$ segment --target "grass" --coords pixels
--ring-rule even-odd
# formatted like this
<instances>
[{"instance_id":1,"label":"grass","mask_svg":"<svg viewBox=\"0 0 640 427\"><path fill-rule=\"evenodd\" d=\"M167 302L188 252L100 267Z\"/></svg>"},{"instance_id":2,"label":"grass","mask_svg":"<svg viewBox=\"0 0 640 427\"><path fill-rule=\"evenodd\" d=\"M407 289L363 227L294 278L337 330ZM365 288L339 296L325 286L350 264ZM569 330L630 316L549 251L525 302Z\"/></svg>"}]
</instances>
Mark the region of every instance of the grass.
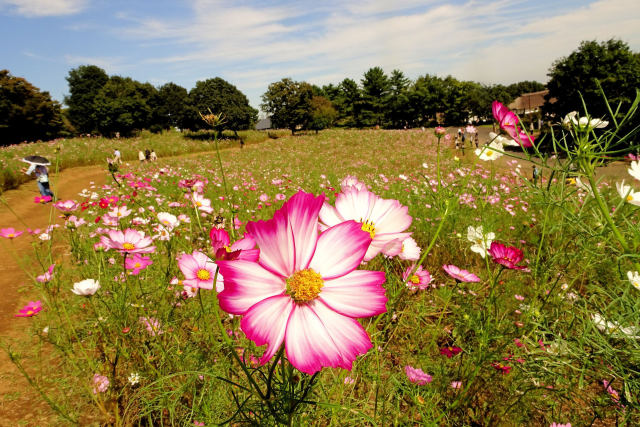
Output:
<instances>
[{"instance_id":1,"label":"grass","mask_svg":"<svg viewBox=\"0 0 640 427\"><path fill-rule=\"evenodd\" d=\"M622 327L637 325L638 293L625 278L633 259L623 255L592 196L565 181L561 172L550 185L535 186L516 172L516 159L503 168L477 160L470 149L459 162L446 146L441 154L443 186L438 188L435 166L435 139L430 131L328 130L316 135L286 136L239 150L221 150L221 158L231 194L225 194L215 154L162 160L161 149L174 150L176 135L164 135L155 141L160 160L154 164L130 164L125 186L87 190L82 211L73 212L88 224L54 232L54 239L68 241L73 261L45 285L33 283L49 309L32 319L35 332L50 324L49 333L39 338L57 348L66 389L72 389L72 399L51 393L73 420L83 416L105 423L147 425L217 424L231 419L235 423L268 423L309 385L310 376L275 365L273 410L248 390L246 379L216 324L218 317L256 379L267 378L250 360L262 353L239 329L239 319L218 313L216 292L201 290L196 298L181 297L182 287L171 279L182 277L175 258L196 249L211 255L208 230L222 219L230 233L232 215L242 223L270 218L281 205L280 194L287 198L300 190L325 195L332 205L345 175L355 176L376 194L407 206L413 221L409 231L423 250L433 245L421 264L434 278L426 290L410 291L401 275L412 262L378 255L363 268L386 272L387 313L360 321L372 339L373 349L355 360L352 371L326 368L319 373L303 407L289 420L294 425L375 425L444 424L469 425L574 423L638 423L640 346L614 326L603 327L592 317L597 314ZM169 241L157 240L152 265L137 276L123 274L122 255L93 249L106 225L94 221L108 212L97 204L99 198L116 195L135 212L120 220L119 228L136 227L151 235L158 234L156 213L164 211L190 218L175 229ZM522 249L528 272L507 269L471 251L466 228L479 226L496 233L496 240ZM613 220L635 251L640 243L636 207L624 204L606 182L599 187L608 206L618 206ZM190 205L178 181L193 178L205 181L204 194L212 202L213 215L202 215ZM86 278L100 279L101 288L95 296L84 299L68 292L70 284ZM443 272L442 264L455 264L480 276L480 283L457 283ZM432 382L421 386L410 381L404 371L408 364L432 375ZM109 377L109 391L93 394L91 379L97 373ZM164 333L151 335L140 318L157 318ZM458 346L463 352L448 359L440 350ZM127 379L133 372L140 374L141 382L133 386ZM138 149L130 147L125 159ZM139 187L142 181L155 189Z\"/></svg>"}]
</instances>

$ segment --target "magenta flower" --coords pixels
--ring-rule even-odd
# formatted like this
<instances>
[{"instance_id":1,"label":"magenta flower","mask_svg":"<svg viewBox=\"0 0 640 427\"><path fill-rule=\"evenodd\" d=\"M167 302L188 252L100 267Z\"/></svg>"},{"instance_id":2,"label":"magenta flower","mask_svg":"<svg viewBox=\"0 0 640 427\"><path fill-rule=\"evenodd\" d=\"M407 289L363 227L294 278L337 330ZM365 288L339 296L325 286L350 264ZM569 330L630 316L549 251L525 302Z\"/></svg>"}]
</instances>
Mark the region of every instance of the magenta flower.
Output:
<instances>
[{"instance_id":1,"label":"magenta flower","mask_svg":"<svg viewBox=\"0 0 640 427\"><path fill-rule=\"evenodd\" d=\"M526 134L519 126L520 122L517 116L501 103L495 100L492 105L492 110L494 118L497 120L501 128L512 138L522 146L525 147L533 147L534 137Z\"/></svg>"},{"instance_id":2,"label":"magenta flower","mask_svg":"<svg viewBox=\"0 0 640 427\"><path fill-rule=\"evenodd\" d=\"M163 334L165 332L161 328L160 322L156 318L150 317L140 317L139 320L145 327L150 336L155 336Z\"/></svg>"},{"instance_id":3,"label":"magenta flower","mask_svg":"<svg viewBox=\"0 0 640 427\"><path fill-rule=\"evenodd\" d=\"M217 262L225 281L225 290L218 295L221 308L230 313L244 316L241 322L242 331L258 346L268 345L260 360L261 364L267 363L284 342L287 359L300 371L311 375L324 367L339 367L350 369L356 357L367 352L372 346L370 339L356 318L374 316L386 311L385 289L381 286L385 280L384 272L357 270L371 242L370 234L361 229L361 225L352 220L337 224L318 235L318 215L324 201L324 196L315 197L311 194L300 192L293 196L267 221L250 222L246 229L255 239L260 249L259 261L238 260Z\"/></svg>"},{"instance_id":4,"label":"magenta flower","mask_svg":"<svg viewBox=\"0 0 640 427\"><path fill-rule=\"evenodd\" d=\"M443 265L443 269L444 269L446 273L459 282L481 282L480 278L474 274L466 270L460 268L454 265Z\"/></svg>"},{"instance_id":5,"label":"magenta flower","mask_svg":"<svg viewBox=\"0 0 640 427\"><path fill-rule=\"evenodd\" d=\"M191 255L187 254L183 254L178 261L178 265L185 278L182 282L185 286L189 286L193 288L200 288L212 290L217 266L211 259L201 252L196 250ZM216 290L221 291L223 281L220 273L217 278Z\"/></svg>"},{"instance_id":6,"label":"magenta flower","mask_svg":"<svg viewBox=\"0 0 640 427\"><path fill-rule=\"evenodd\" d=\"M31 317L35 315L41 311L42 310L42 306L41 301L37 300L39 301L31 301L21 309L20 309L18 314L15 314L15 317Z\"/></svg>"},{"instance_id":7,"label":"magenta flower","mask_svg":"<svg viewBox=\"0 0 640 427\"><path fill-rule=\"evenodd\" d=\"M125 268L132 271L129 273L133 275L138 275L141 271L147 268L148 266L154 264L150 257L142 256L135 252L132 257L127 258L125 261Z\"/></svg>"},{"instance_id":8,"label":"magenta flower","mask_svg":"<svg viewBox=\"0 0 640 427\"><path fill-rule=\"evenodd\" d=\"M248 234L230 246L230 239L228 233L223 229L219 229L214 227L210 231L209 235L216 260L226 260L243 259L253 261L257 261L259 256L259 249L255 248L256 244L255 239Z\"/></svg>"},{"instance_id":9,"label":"magenta flower","mask_svg":"<svg viewBox=\"0 0 640 427\"><path fill-rule=\"evenodd\" d=\"M105 376L99 374L95 374L93 378L93 394L102 393L106 392L108 388L110 383L109 379Z\"/></svg>"},{"instance_id":10,"label":"magenta flower","mask_svg":"<svg viewBox=\"0 0 640 427\"><path fill-rule=\"evenodd\" d=\"M150 237L146 237L144 232L133 229L127 229L123 231L115 230L111 230L108 232L108 236L101 236L101 243L108 249L115 249L122 253L150 253L155 252L155 246L150 246L153 242Z\"/></svg>"},{"instance_id":11,"label":"magenta flower","mask_svg":"<svg viewBox=\"0 0 640 427\"><path fill-rule=\"evenodd\" d=\"M445 135L446 133L446 129L443 127L439 126L434 129L434 132L437 137L441 137Z\"/></svg>"},{"instance_id":12,"label":"magenta flower","mask_svg":"<svg viewBox=\"0 0 640 427\"><path fill-rule=\"evenodd\" d=\"M447 346L449 347L444 347L440 349L440 353L441 355L445 355L447 358L451 358L458 354L462 352L462 348L455 346Z\"/></svg>"},{"instance_id":13,"label":"magenta flower","mask_svg":"<svg viewBox=\"0 0 640 427\"><path fill-rule=\"evenodd\" d=\"M415 290L419 289L422 290L427 289L429 285L432 280L430 273L426 270L421 267L423 266L418 266L414 273L412 275L411 273L415 267L415 264L407 268L403 274L403 280L406 284L411 290Z\"/></svg>"},{"instance_id":14,"label":"magenta flower","mask_svg":"<svg viewBox=\"0 0 640 427\"><path fill-rule=\"evenodd\" d=\"M37 196L35 197L34 198L34 203L41 204L47 203L51 201L53 197L49 196Z\"/></svg>"},{"instance_id":15,"label":"magenta flower","mask_svg":"<svg viewBox=\"0 0 640 427\"><path fill-rule=\"evenodd\" d=\"M12 239L18 237L23 234L23 233L24 232L15 230L13 227L8 227L10 228L6 228L0 229L0 236L5 238Z\"/></svg>"},{"instance_id":16,"label":"magenta flower","mask_svg":"<svg viewBox=\"0 0 640 427\"><path fill-rule=\"evenodd\" d=\"M405 372L410 382L415 383L419 385L425 385L432 382L432 376L424 372L418 368L414 368L408 365L405 368Z\"/></svg>"},{"instance_id":17,"label":"magenta flower","mask_svg":"<svg viewBox=\"0 0 640 427\"><path fill-rule=\"evenodd\" d=\"M369 233L372 240L363 261L368 261L374 258L380 252L389 256L397 256L402 250L402 242L411 235L405 232L412 222L412 218L408 213L408 208L400 204L397 200L383 199L366 189L366 187L346 186L336 198L334 207L325 202L320 211L321 231L349 220L357 221L361 225L361 229Z\"/></svg>"},{"instance_id":18,"label":"magenta flower","mask_svg":"<svg viewBox=\"0 0 640 427\"><path fill-rule=\"evenodd\" d=\"M507 246L497 242L492 242L490 247L487 252L492 257L493 261L510 269L521 270L527 270L527 266L520 266L516 265L523 259L523 252L518 248L511 246L507 247Z\"/></svg>"},{"instance_id":19,"label":"magenta flower","mask_svg":"<svg viewBox=\"0 0 640 427\"><path fill-rule=\"evenodd\" d=\"M47 271L41 275L40 275L36 277L36 281L40 282L41 283L47 283L52 279L53 275L53 271L55 267L55 264L51 264L53 265L50 265Z\"/></svg>"}]
</instances>

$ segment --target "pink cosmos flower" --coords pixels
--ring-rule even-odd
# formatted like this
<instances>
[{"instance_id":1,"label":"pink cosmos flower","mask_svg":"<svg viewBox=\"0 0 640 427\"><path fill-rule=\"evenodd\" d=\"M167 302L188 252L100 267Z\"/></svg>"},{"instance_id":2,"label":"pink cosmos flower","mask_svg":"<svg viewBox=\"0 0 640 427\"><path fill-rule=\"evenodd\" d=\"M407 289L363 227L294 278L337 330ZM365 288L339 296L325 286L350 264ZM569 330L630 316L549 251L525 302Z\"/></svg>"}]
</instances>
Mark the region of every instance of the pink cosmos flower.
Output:
<instances>
[{"instance_id":1,"label":"pink cosmos flower","mask_svg":"<svg viewBox=\"0 0 640 427\"><path fill-rule=\"evenodd\" d=\"M182 282L186 286L211 290L213 286L216 269L216 263L204 254L196 250L191 255L187 254L183 254L178 261L178 265L185 278ZM223 280L220 274L217 275L216 288L219 293L223 288Z\"/></svg>"},{"instance_id":2,"label":"pink cosmos flower","mask_svg":"<svg viewBox=\"0 0 640 427\"><path fill-rule=\"evenodd\" d=\"M383 199L372 193L365 188L359 189L352 186L343 189L336 199L334 207L325 202L319 214L321 231L349 220L357 221L361 226L362 230L369 232L372 240L363 261L369 261L381 252L389 256L397 256L402 250L402 242L411 235L405 231L411 224L412 218L408 213L408 208L400 204L397 200Z\"/></svg>"},{"instance_id":3,"label":"pink cosmos flower","mask_svg":"<svg viewBox=\"0 0 640 427\"><path fill-rule=\"evenodd\" d=\"M148 266L154 264L150 257L142 256L135 252L132 257L127 258L125 261L125 268L132 271L129 273L133 275L138 275L141 271L147 268Z\"/></svg>"},{"instance_id":4,"label":"pink cosmos flower","mask_svg":"<svg viewBox=\"0 0 640 427\"><path fill-rule=\"evenodd\" d=\"M419 385L425 385L432 382L432 376L424 372L418 368L414 368L408 365L405 368L405 372L410 382L415 383Z\"/></svg>"},{"instance_id":5,"label":"pink cosmos flower","mask_svg":"<svg viewBox=\"0 0 640 427\"><path fill-rule=\"evenodd\" d=\"M474 274L466 270L460 268L454 265L442 265L445 272L457 281L462 282L481 282L480 278Z\"/></svg>"},{"instance_id":6,"label":"pink cosmos flower","mask_svg":"<svg viewBox=\"0 0 640 427\"><path fill-rule=\"evenodd\" d=\"M160 335L164 333L164 332L161 328L160 322L156 318L150 317L140 317L139 320L145 327L150 336L155 336Z\"/></svg>"},{"instance_id":7,"label":"pink cosmos flower","mask_svg":"<svg viewBox=\"0 0 640 427\"><path fill-rule=\"evenodd\" d=\"M259 200L262 202L265 202L269 200L269 196L265 193L264 193L259 196Z\"/></svg>"},{"instance_id":8,"label":"pink cosmos flower","mask_svg":"<svg viewBox=\"0 0 640 427\"><path fill-rule=\"evenodd\" d=\"M50 202L52 199L52 197L50 196L38 196L34 197L34 203L41 204L42 202L42 204Z\"/></svg>"},{"instance_id":9,"label":"pink cosmos flower","mask_svg":"<svg viewBox=\"0 0 640 427\"><path fill-rule=\"evenodd\" d=\"M384 272L357 270L371 241L370 234L361 230L361 225L353 221L346 221L333 226L318 235L318 215L324 201L324 196L315 197L311 194L299 192L293 196L267 221L250 222L246 229L254 238L260 249L258 262L244 260L218 261L220 271L225 278L225 290L218 295L221 308L230 313L244 316L241 322L242 331L259 346L268 345L260 360L261 364L267 363L284 342L288 360L300 371L311 375L324 367L339 367L350 369L356 357L367 352L372 346L370 339L356 318L374 316L386 311L385 289L381 286L385 280Z\"/></svg>"},{"instance_id":10,"label":"pink cosmos flower","mask_svg":"<svg viewBox=\"0 0 640 427\"><path fill-rule=\"evenodd\" d=\"M450 385L452 389L458 390L459 389L462 387L462 382L460 381L452 381Z\"/></svg>"},{"instance_id":11,"label":"pink cosmos flower","mask_svg":"<svg viewBox=\"0 0 640 427\"><path fill-rule=\"evenodd\" d=\"M511 138L524 147L533 147L534 137L531 135L527 135L519 126L520 121L517 116L501 103L495 100L492 104L492 110L494 118L497 120L501 128L509 134Z\"/></svg>"},{"instance_id":12,"label":"pink cosmos flower","mask_svg":"<svg viewBox=\"0 0 640 427\"><path fill-rule=\"evenodd\" d=\"M354 187L359 190L364 189L366 190L368 188L366 184L358 180L358 178L354 176L348 175L341 182L340 187L341 185L341 190L343 191L348 188L353 187Z\"/></svg>"},{"instance_id":13,"label":"pink cosmos flower","mask_svg":"<svg viewBox=\"0 0 640 427\"><path fill-rule=\"evenodd\" d=\"M21 309L20 309L18 314L15 314L15 317L31 317L35 315L42 310L42 304L40 300L36 301L31 301Z\"/></svg>"},{"instance_id":14,"label":"pink cosmos flower","mask_svg":"<svg viewBox=\"0 0 640 427\"><path fill-rule=\"evenodd\" d=\"M73 200L66 200L64 201L59 201L54 204L54 207L61 211L67 213L72 212L78 209L79 205L78 203Z\"/></svg>"},{"instance_id":15,"label":"pink cosmos flower","mask_svg":"<svg viewBox=\"0 0 640 427\"><path fill-rule=\"evenodd\" d=\"M110 212L109 210L108 215L119 220L121 218L123 218L131 214L132 210L128 209L126 205L125 205L118 207L114 207Z\"/></svg>"},{"instance_id":16,"label":"pink cosmos flower","mask_svg":"<svg viewBox=\"0 0 640 427\"><path fill-rule=\"evenodd\" d=\"M572 427L571 423L567 423L565 424L553 422L550 425L550 427Z\"/></svg>"},{"instance_id":17,"label":"pink cosmos flower","mask_svg":"<svg viewBox=\"0 0 640 427\"><path fill-rule=\"evenodd\" d=\"M509 247L497 242L492 242L490 247L487 252L492 257L493 261L510 269L523 270L527 270L527 266L520 266L516 265L523 259L523 253L520 249L511 246Z\"/></svg>"},{"instance_id":18,"label":"pink cosmos flower","mask_svg":"<svg viewBox=\"0 0 640 427\"><path fill-rule=\"evenodd\" d=\"M214 228L210 229L210 237L213 250L214 251L216 260L226 260L243 259L253 261L257 261L259 256L259 249L255 248L256 244L255 239L248 234L230 246L230 239L228 233L223 229Z\"/></svg>"},{"instance_id":19,"label":"pink cosmos flower","mask_svg":"<svg viewBox=\"0 0 640 427\"><path fill-rule=\"evenodd\" d=\"M286 196L285 195L281 193L277 193L275 197L276 200L281 201L286 199Z\"/></svg>"},{"instance_id":20,"label":"pink cosmos flower","mask_svg":"<svg viewBox=\"0 0 640 427\"><path fill-rule=\"evenodd\" d=\"M110 383L109 379L105 376L99 374L95 374L93 378L93 394L97 394L98 392L102 393L106 392L108 388Z\"/></svg>"},{"instance_id":21,"label":"pink cosmos flower","mask_svg":"<svg viewBox=\"0 0 640 427\"><path fill-rule=\"evenodd\" d=\"M55 267L55 264L51 264L53 265L50 265L47 271L41 275L40 275L36 277L36 281L40 282L41 283L47 283L52 279L53 275L53 271Z\"/></svg>"},{"instance_id":22,"label":"pink cosmos flower","mask_svg":"<svg viewBox=\"0 0 640 427\"><path fill-rule=\"evenodd\" d=\"M398 255L399 258L403 260L417 261L420 257L421 249L417 244L417 242L413 238L409 237L402 241L401 247L401 251Z\"/></svg>"},{"instance_id":23,"label":"pink cosmos flower","mask_svg":"<svg viewBox=\"0 0 640 427\"><path fill-rule=\"evenodd\" d=\"M23 234L23 233L24 232L15 230L13 227L10 227L6 228L0 229L0 236L5 238L12 239L18 237Z\"/></svg>"},{"instance_id":24,"label":"pink cosmos flower","mask_svg":"<svg viewBox=\"0 0 640 427\"><path fill-rule=\"evenodd\" d=\"M446 133L446 129L443 127L439 126L434 129L434 132L437 137L441 137L445 135Z\"/></svg>"},{"instance_id":25,"label":"pink cosmos flower","mask_svg":"<svg viewBox=\"0 0 640 427\"><path fill-rule=\"evenodd\" d=\"M211 214L213 210L210 199L205 198L205 197L198 193L192 193L191 197L193 205L199 210L206 213Z\"/></svg>"},{"instance_id":26,"label":"pink cosmos flower","mask_svg":"<svg viewBox=\"0 0 640 427\"><path fill-rule=\"evenodd\" d=\"M414 273L412 275L411 273L415 267L415 265L411 265L413 266L409 266L403 274L403 280L406 284L409 289L414 290L420 289L421 290L427 289L429 285L432 280L430 273L426 270L421 267L423 266L418 266Z\"/></svg>"},{"instance_id":27,"label":"pink cosmos flower","mask_svg":"<svg viewBox=\"0 0 640 427\"><path fill-rule=\"evenodd\" d=\"M101 236L101 243L108 249L115 249L122 253L151 253L155 251L155 246L151 246L152 240L150 237L146 237L144 232L133 229L127 229L123 231L115 230L111 230L108 232L108 236Z\"/></svg>"}]
</instances>

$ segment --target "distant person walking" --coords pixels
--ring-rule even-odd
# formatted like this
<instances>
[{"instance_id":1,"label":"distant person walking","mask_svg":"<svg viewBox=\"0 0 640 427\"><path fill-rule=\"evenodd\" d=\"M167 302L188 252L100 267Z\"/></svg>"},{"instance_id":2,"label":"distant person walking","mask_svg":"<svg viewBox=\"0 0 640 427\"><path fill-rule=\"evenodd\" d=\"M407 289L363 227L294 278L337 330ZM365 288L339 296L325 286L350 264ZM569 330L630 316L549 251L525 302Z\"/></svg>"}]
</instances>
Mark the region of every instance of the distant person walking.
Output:
<instances>
[{"instance_id":1,"label":"distant person walking","mask_svg":"<svg viewBox=\"0 0 640 427\"><path fill-rule=\"evenodd\" d=\"M114 151L114 155L113 162L115 164L121 164L122 162L121 157L121 153L117 147Z\"/></svg>"},{"instance_id":2,"label":"distant person walking","mask_svg":"<svg viewBox=\"0 0 640 427\"><path fill-rule=\"evenodd\" d=\"M22 172L28 175L35 173L36 180L38 187L41 196L49 196L53 200L55 196L54 195L50 188L49 182L48 171L47 167L43 165L39 165L31 164L28 169L26 168L21 168Z\"/></svg>"},{"instance_id":3,"label":"distant person walking","mask_svg":"<svg viewBox=\"0 0 640 427\"><path fill-rule=\"evenodd\" d=\"M142 163L146 160L145 153L141 150L139 150L138 154L138 158L141 163Z\"/></svg>"},{"instance_id":4,"label":"distant person walking","mask_svg":"<svg viewBox=\"0 0 640 427\"><path fill-rule=\"evenodd\" d=\"M153 162L157 161L157 156L155 150L152 150L149 157L149 160Z\"/></svg>"},{"instance_id":5,"label":"distant person walking","mask_svg":"<svg viewBox=\"0 0 640 427\"><path fill-rule=\"evenodd\" d=\"M148 149L146 149L144 153L146 161L150 161L151 153L152 152Z\"/></svg>"}]
</instances>

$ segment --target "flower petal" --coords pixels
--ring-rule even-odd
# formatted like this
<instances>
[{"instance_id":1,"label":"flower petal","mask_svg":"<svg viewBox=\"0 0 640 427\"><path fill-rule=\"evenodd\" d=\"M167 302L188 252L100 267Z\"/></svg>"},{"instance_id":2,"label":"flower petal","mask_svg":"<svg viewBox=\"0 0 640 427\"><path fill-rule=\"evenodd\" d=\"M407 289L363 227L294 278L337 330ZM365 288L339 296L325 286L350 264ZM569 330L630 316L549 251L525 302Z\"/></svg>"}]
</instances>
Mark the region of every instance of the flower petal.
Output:
<instances>
[{"instance_id":1,"label":"flower petal","mask_svg":"<svg viewBox=\"0 0 640 427\"><path fill-rule=\"evenodd\" d=\"M323 367L340 367L350 370L353 362L358 355L366 353L372 346L371 342L366 332L356 320L336 313L318 299L309 304L295 306L288 320L285 339L287 356L290 362L299 370L308 374L312 374L318 371Z\"/></svg>"},{"instance_id":2,"label":"flower petal","mask_svg":"<svg viewBox=\"0 0 640 427\"><path fill-rule=\"evenodd\" d=\"M281 294L285 291L284 279L270 272L257 263L243 260L236 260L232 261L218 261L220 274L224 277L224 290L218 294L221 308L225 311L234 314L244 314L255 304L269 297Z\"/></svg>"},{"instance_id":3,"label":"flower petal","mask_svg":"<svg viewBox=\"0 0 640 427\"><path fill-rule=\"evenodd\" d=\"M325 202L322 207L319 213L319 219L321 222L319 225L320 230L323 231L330 227L338 224L345 221L345 220L340 214L335 207L331 206L329 203Z\"/></svg>"},{"instance_id":4,"label":"flower petal","mask_svg":"<svg viewBox=\"0 0 640 427\"><path fill-rule=\"evenodd\" d=\"M248 222L246 229L253 236L260 249L259 264L272 272L280 275L284 277L288 277L294 272L295 258L293 235L288 223L285 210L281 209L276 211L273 218L267 221Z\"/></svg>"},{"instance_id":5,"label":"flower petal","mask_svg":"<svg viewBox=\"0 0 640 427\"><path fill-rule=\"evenodd\" d=\"M241 329L258 347L267 344L267 348L260 359L260 363L263 364L270 360L283 342L285 334L287 322L293 308L294 303L288 295L277 295L261 301L250 308L241 321Z\"/></svg>"},{"instance_id":6,"label":"flower petal","mask_svg":"<svg viewBox=\"0 0 640 427\"><path fill-rule=\"evenodd\" d=\"M345 316L356 318L374 316L386 312L386 301L385 290L382 285L386 280L384 272L378 271L356 270L344 276L331 280L325 282L319 297L328 306L335 311Z\"/></svg>"},{"instance_id":7,"label":"flower petal","mask_svg":"<svg viewBox=\"0 0 640 427\"><path fill-rule=\"evenodd\" d=\"M292 231L295 245L295 266L294 271L301 270L307 268L315 250L318 237L318 214L321 209L325 199L323 195L316 197L312 194L300 191L289 199L285 204L289 225Z\"/></svg>"},{"instance_id":8,"label":"flower petal","mask_svg":"<svg viewBox=\"0 0 640 427\"><path fill-rule=\"evenodd\" d=\"M323 232L318 239L315 253L309 267L317 272L326 280L342 276L356 269L360 264L370 244L371 240L369 233L362 230L360 224L354 221L346 221L330 228Z\"/></svg>"}]
</instances>

